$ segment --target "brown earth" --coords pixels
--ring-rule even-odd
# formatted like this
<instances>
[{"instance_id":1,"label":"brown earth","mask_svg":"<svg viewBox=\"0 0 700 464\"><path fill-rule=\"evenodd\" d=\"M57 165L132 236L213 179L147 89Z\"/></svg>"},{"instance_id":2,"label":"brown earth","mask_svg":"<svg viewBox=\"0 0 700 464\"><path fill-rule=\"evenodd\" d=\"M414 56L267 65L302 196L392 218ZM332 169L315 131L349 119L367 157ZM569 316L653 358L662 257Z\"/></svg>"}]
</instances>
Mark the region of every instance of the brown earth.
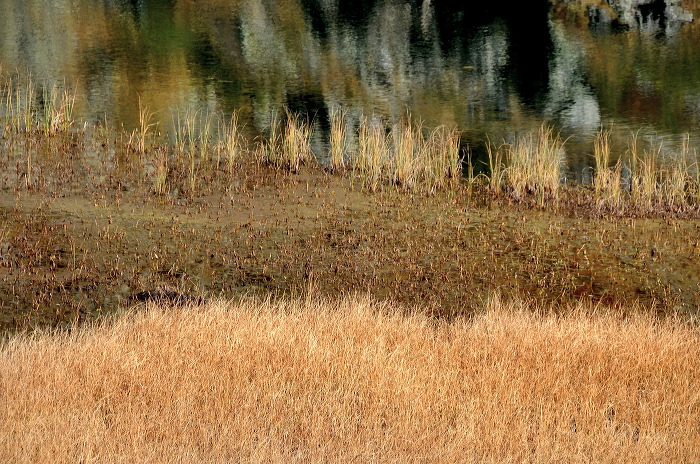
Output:
<instances>
[{"instance_id":1,"label":"brown earth","mask_svg":"<svg viewBox=\"0 0 700 464\"><path fill-rule=\"evenodd\" d=\"M561 202L541 211L524 204L508 204L483 197L477 201L463 190L430 198L389 192L368 194L353 189L347 177L331 175L314 166L297 175L250 164L241 168L236 188L216 189L194 199L165 198L121 186L96 188L82 192L75 189L6 189L0 192L0 327L3 331L45 326L59 326L90 320L133 303L130 299L140 291L167 286L195 296L234 296L249 292L276 295L300 293L311 287L326 295L364 291L375 297L425 307L443 317L468 312L493 292L549 303L586 299L623 306L637 301L663 312L680 309L693 313L700 305L700 222L692 219L646 218L607 218L586 214Z\"/></svg>"}]
</instances>

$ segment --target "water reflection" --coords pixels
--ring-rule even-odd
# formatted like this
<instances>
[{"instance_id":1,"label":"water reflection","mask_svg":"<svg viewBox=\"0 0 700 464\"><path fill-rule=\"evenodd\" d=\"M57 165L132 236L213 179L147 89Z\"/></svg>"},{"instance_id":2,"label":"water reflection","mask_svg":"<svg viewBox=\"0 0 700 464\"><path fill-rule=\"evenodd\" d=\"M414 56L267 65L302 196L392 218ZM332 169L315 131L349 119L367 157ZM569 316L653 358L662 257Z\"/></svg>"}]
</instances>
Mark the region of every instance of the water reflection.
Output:
<instances>
[{"instance_id":1,"label":"water reflection","mask_svg":"<svg viewBox=\"0 0 700 464\"><path fill-rule=\"evenodd\" d=\"M191 107L228 112L238 108L251 136L266 129L273 111L282 106L311 115L317 120L316 151L322 156L328 113L336 105L348 109L348 120L355 125L362 114L375 114L391 122L409 112L430 125L455 125L464 130L464 141L477 150L484 137L512 139L517 132L534 129L544 120L555 123L572 142L569 167L576 172L587 161L586 146L601 124L632 130L644 127L644 133L671 146L687 131L696 145L700 120L700 55L696 4L686 11L677 1L631 2L558 1L506 2L490 5L432 0L375 0L360 2L333 0L70 0L0 0L0 63L5 71L28 72L43 84L63 83L78 90L80 114L89 121L105 119L130 127L137 123L139 99L158 115L163 132L169 130L175 109Z\"/></svg>"}]
</instances>

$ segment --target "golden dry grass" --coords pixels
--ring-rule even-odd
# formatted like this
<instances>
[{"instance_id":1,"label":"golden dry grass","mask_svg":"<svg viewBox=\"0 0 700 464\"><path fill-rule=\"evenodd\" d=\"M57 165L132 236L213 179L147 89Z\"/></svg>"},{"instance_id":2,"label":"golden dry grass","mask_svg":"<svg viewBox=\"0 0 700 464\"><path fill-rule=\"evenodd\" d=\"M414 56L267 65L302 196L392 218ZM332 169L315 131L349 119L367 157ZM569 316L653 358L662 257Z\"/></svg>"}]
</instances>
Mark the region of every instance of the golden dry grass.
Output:
<instances>
[{"instance_id":1,"label":"golden dry grass","mask_svg":"<svg viewBox=\"0 0 700 464\"><path fill-rule=\"evenodd\" d=\"M697 326L675 319L660 321L651 316L571 307L564 316L534 314L523 305L507 305L494 300L473 319L446 323L356 298L331 303L308 300L274 303L252 299L237 304L220 302L199 308L172 309L152 307L127 314L110 323L66 333L14 337L0 349L0 459L4 462L321 462L698 462L700 451L700 336Z\"/></svg>"}]
</instances>

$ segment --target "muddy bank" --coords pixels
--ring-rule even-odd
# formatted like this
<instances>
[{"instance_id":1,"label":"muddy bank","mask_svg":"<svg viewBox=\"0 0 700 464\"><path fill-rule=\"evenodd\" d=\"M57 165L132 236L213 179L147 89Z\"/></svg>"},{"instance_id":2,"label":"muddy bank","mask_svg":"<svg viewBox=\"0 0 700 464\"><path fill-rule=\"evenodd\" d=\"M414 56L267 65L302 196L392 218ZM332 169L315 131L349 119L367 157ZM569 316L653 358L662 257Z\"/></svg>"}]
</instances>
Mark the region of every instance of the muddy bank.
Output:
<instances>
[{"instance_id":1,"label":"muddy bank","mask_svg":"<svg viewBox=\"0 0 700 464\"><path fill-rule=\"evenodd\" d=\"M468 312L492 291L551 303L584 299L625 306L637 301L664 310L696 311L700 303L700 223L694 220L660 218L608 219L577 214L563 205L546 212L524 206L478 201L460 191L429 197L390 193L366 194L352 188L348 180L313 167L298 175L258 167L255 175L266 181L181 202L117 189L92 193L4 190L0 195L0 326L4 331L43 326L60 326L88 320L127 306L137 292L167 286L190 295L231 297L249 292L291 294L313 287L325 294L368 291L373 297L426 307L442 316Z\"/></svg>"}]
</instances>

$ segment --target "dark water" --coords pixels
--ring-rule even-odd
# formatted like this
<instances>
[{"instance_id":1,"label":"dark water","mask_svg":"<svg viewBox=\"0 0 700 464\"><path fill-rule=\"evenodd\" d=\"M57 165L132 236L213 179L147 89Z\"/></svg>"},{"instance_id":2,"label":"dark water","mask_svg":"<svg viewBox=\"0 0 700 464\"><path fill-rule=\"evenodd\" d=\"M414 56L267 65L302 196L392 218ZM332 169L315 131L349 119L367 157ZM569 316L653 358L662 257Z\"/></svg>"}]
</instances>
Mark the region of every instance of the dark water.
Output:
<instances>
[{"instance_id":1,"label":"dark water","mask_svg":"<svg viewBox=\"0 0 700 464\"><path fill-rule=\"evenodd\" d=\"M77 92L79 116L89 121L105 120L131 128L137 124L139 100L157 115L162 132L168 132L176 110L238 111L251 136L264 130L274 109L282 106L311 115L316 120L315 151L323 158L328 112L337 105L347 109L350 121L357 121L361 114L377 114L391 121L410 113L428 126L444 124L464 130L463 142L479 157L487 134L492 141L512 138L517 132L531 130L546 122L555 125L567 139L568 169L576 175L587 164L592 137L601 125L614 128L622 140L632 131L640 131L641 137L673 153L686 133L696 148L700 139L700 10L694 0L682 3L642 0L643 5L622 7L619 1L528 1L483 2L379 0L349 2L338 0L52 0L0 0L0 64L5 72L29 73L39 83L65 85Z\"/></svg>"}]
</instances>

